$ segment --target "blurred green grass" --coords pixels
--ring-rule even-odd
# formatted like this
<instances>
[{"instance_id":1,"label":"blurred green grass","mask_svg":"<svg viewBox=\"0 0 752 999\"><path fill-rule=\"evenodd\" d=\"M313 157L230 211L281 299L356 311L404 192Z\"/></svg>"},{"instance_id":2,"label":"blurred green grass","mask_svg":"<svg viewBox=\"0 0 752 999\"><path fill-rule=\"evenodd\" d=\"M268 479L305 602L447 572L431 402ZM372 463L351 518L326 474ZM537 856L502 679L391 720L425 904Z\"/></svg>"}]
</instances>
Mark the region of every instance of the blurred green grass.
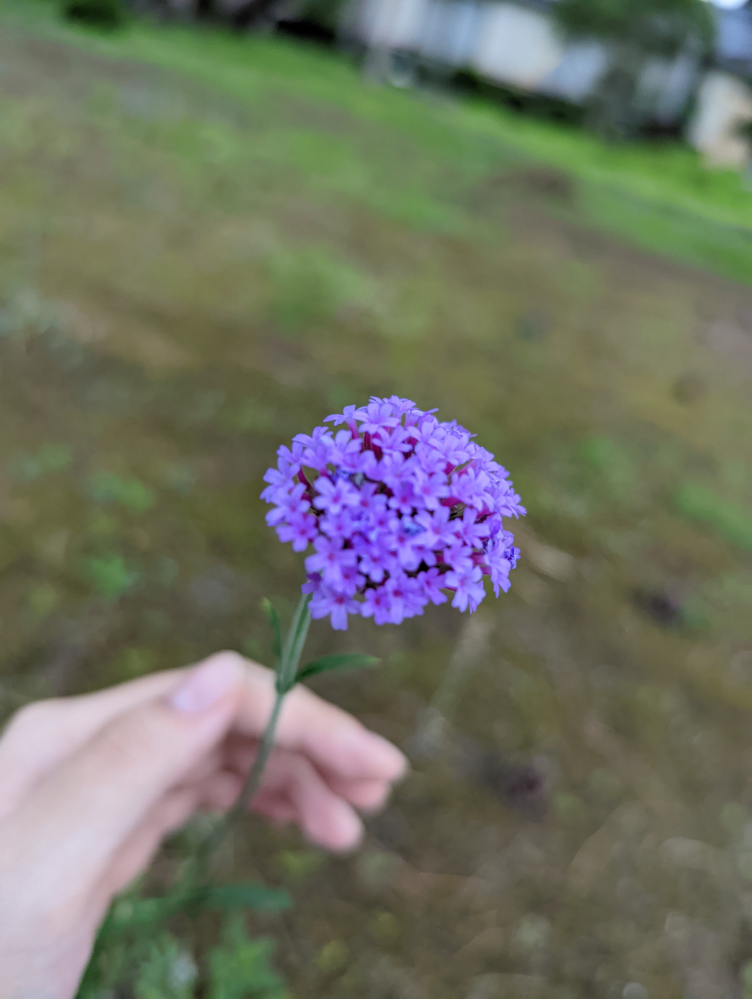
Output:
<instances>
[{"instance_id":1,"label":"blurred green grass","mask_svg":"<svg viewBox=\"0 0 752 999\"><path fill-rule=\"evenodd\" d=\"M217 30L133 23L121 32L104 34L60 22L55 5L45 0L1 0L0 15L7 25L33 25L35 31L113 57L139 60L180 73L246 103L255 104L272 94L285 94L346 112L360 121L398 136L422 156L420 175L400 169L388 146L372 146L367 161L350 136L323 137L303 125L276 139L274 148L259 152L299 166L323 189L363 200L379 211L439 230L461 228L461 218L447 201L448 169L456 188L503 166L525 163L545 164L571 175L577 182L579 196L576 211L579 221L618 235L643 248L694 264L747 283L752 283L752 195L737 170L707 170L696 152L676 141L610 146L577 128L525 117L491 103L451 97L450 93L416 94L367 84L349 60L338 54L272 37L242 37ZM203 139L214 144L214 156L231 156L233 143L219 130Z\"/></svg>"}]
</instances>

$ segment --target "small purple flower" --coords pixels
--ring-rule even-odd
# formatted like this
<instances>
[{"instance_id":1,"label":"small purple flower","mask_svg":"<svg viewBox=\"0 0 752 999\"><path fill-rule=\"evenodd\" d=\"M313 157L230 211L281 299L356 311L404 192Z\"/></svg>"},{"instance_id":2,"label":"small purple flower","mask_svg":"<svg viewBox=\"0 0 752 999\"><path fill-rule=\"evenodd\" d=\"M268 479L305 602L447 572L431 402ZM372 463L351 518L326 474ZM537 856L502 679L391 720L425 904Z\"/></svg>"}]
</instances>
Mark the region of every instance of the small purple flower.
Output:
<instances>
[{"instance_id":1,"label":"small purple flower","mask_svg":"<svg viewBox=\"0 0 752 999\"><path fill-rule=\"evenodd\" d=\"M357 557L354 550L343 547L343 539L336 538L332 539L323 535L319 535L314 542L316 554L308 556L305 563L307 571L311 573L321 572L323 582L331 587L335 587L343 583L342 569L346 566L355 566L357 562Z\"/></svg>"},{"instance_id":2,"label":"small purple flower","mask_svg":"<svg viewBox=\"0 0 752 999\"><path fill-rule=\"evenodd\" d=\"M310 509L310 503L305 497L305 487L301 484L296 484L288 491L284 491L278 494L275 501L278 505L266 514L266 521L269 526L275 526L284 521L288 522L305 513Z\"/></svg>"},{"instance_id":3,"label":"small purple flower","mask_svg":"<svg viewBox=\"0 0 752 999\"><path fill-rule=\"evenodd\" d=\"M328 459L336 466L347 465L355 455L360 454L361 448L361 442L359 437L354 437L350 431L346 430L342 430L336 433L333 444L329 446Z\"/></svg>"},{"instance_id":4,"label":"small purple flower","mask_svg":"<svg viewBox=\"0 0 752 999\"><path fill-rule=\"evenodd\" d=\"M359 536L355 541L355 547L358 557L359 570L371 581L376 584L383 582L389 572L393 569L396 561L387 549L383 548L375 541L369 541Z\"/></svg>"},{"instance_id":5,"label":"small purple flower","mask_svg":"<svg viewBox=\"0 0 752 999\"><path fill-rule=\"evenodd\" d=\"M427 603L443 604L451 591L453 607L472 612L484 598L483 576L488 575L496 595L509 588L509 574L520 554L502 519L525 514L506 470L455 421L443 422L406 399L393 396L387 399L372 398L365 407L349 406L325 420L336 428L319 427L295 437L291 448L279 448L277 467L267 470L262 498L272 505L266 520L297 551L304 551L312 541L315 551L305 559L308 576L303 591L312 594L311 616L329 616L334 628L345 629L350 613L374 618L376 624L395 623L422 613Z\"/></svg>"},{"instance_id":6,"label":"small purple flower","mask_svg":"<svg viewBox=\"0 0 752 999\"><path fill-rule=\"evenodd\" d=\"M460 541L472 549L482 549L484 545L485 539L489 536L490 530L487 522L478 522L476 510L471 507L466 507L461 520L457 521L457 536Z\"/></svg>"},{"instance_id":7,"label":"small purple flower","mask_svg":"<svg viewBox=\"0 0 752 999\"><path fill-rule=\"evenodd\" d=\"M388 531L393 518L391 513L386 504L386 497L379 496L374 498L374 503L365 522L364 530L367 531L368 537L372 540L385 537Z\"/></svg>"},{"instance_id":8,"label":"small purple flower","mask_svg":"<svg viewBox=\"0 0 752 999\"><path fill-rule=\"evenodd\" d=\"M455 531L456 521L450 522L450 509L439 505L435 510L431 511L426 510L416 514L415 521L423 527L425 532L421 538L421 542L424 546L433 550L438 550L455 543L456 537Z\"/></svg>"},{"instance_id":9,"label":"small purple flower","mask_svg":"<svg viewBox=\"0 0 752 999\"><path fill-rule=\"evenodd\" d=\"M473 567L473 549L466 545L459 543L445 549L443 553L444 561L454 572L463 574L470 571Z\"/></svg>"},{"instance_id":10,"label":"small purple flower","mask_svg":"<svg viewBox=\"0 0 752 999\"><path fill-rule=\"evenodd\" d=\"M512 533L502 530L492 541L488 548L485 561L494 589L495 595L498 596L500 590L507 592L510 587L509 573L516 565L520 554L519 549L514 547Z\"/></svg>"},{"instance_id":11,"label":"small purple flower","mask_svg":"<svg viewBox=\"0 0 752 999\"><path fill-rule=\"evenodd\" d=\"M310 603L311 617L315 619L330 616L331 626L336 630L346 630L348 625L348 613L358 614L361 605L350 596L342 592L338 592L322 586L314 594Z\"/></svg>"},{"instance_id":12,"label":"small purple flower","mask_svg":"<svg viewBox=\"0 0 752 999\"><path fill-rule=\"evenodd\" d=\"M346 507L358 506L359 498L356 488L346 479L338 478L333 482L323 474L316 480L315 487L318 494L313 501L317 509L325 511L330 514L337 514Z\"/></svg>"},{"instance_id":13,"label":"small purple flower","mask_svg":"<svg viewBox=\"0 0 752 999\"><path fill-rule=\"evenodd\" d=\"M437 605L447 602L447 595L442 591L445 585L444 578L437 568L431 568L418 574L417 578L422 588L423 593L431 603Z\"/></svg>"},{"instance_id":14,"label":"small purple flower","mask_svg":"<svg viewBox=\"0 0 752 999\"><path fill-rule=\"evenodd\" d=\"M328 514L320 518L318 522L320 530L330 538L340 538L347 542L359 531L360 527L357 511L353 512L352 508L345 508L334 514Z\"/></svg>"},{"instance_id":15,"label":"small purple flower","mask_svg":"<svg viewBox=\"0 0 752 999\"><path fill-rule=\"evenodd\" d=\"M299 469L291 472L280 462L281 468L269 468L264 476L264 481L270 484L262 492L261 497L268 502L277 502L277 497L283 495L294 483L294 476Z\"/></svg>"},{"instance_id":16,"label":"small purple flower","mask_svg":"<svg viewBox=\"0 0 752 999\"><path fill-rule=\"evenodd\" d=\"M435 510L439 507L441 500L449 496L450 490L446 483L446 477L437 472L431 471L425 472L421 470L418 475L417 485L414 489L415 496L421 499L426 510Z\"/></svg>"},{"instance_id":17,"label":"small purple flower","mask_svg":"<svg viewBox=\"0 0 752 999\"><path fill-rule=\"evenodd\" d=\"M489 482L488 477L484 473L478 474L473 468L467 467L451 476L450 490L453 497L465 505L480 509L493 500L487 490Z\"/></svg>"},{"instance_id":18,"label":"small purple flower","mask_svg":"<svg viewBox=\"0 0 752 999\"><path fill-rule=\"evenodd\" d=\"M338 426L344 423L350 427L353 433L357 433L357 427L356 420L357 408L354 404L345 407L342 414L333 414L325 418L324 422L332 422L334 426Z\"/></svg>"},{"instance_id":19,"label":"small purple flower","mask_svg":"<svg viewBox=\"0 0 752 999\"><path fill-rule=\"evenodd\" d=\"M393 492L392 496L389 500L389 507L404 515L408 515L412 514L419 501L413 489L413 482L396 475L391 477L391 481L388 483Z\"/></svg>"},{"instance_id":20,"label":"small purple flower","mask_svg":"<svg viewBox=\"0 0 752 999\"><path fill-rule=\"evenodd\" d=\"M390 615L391 623L398 624L404 619L421 613L427 601L423 595L418 581L404 573L393 575L386 583L384 588L390 597L391 610Z\"/></svg>"},{"instance_id":21,"label":"small purple flower","mask_svg":"<svg viewBox=\"0 0 752 999\"><path fill-rule=\"evenodd\" d=\"M421 561L419 550L421 546L419 539L422 529L407 517L400 518L393 516L390 522L390 535L393 540L391 546L398 562L407 571L417 571Z\"/></svg>"},{"instance_id":22,"label":"small purple flower","mask_svg":"<svg viewBox=\"0 0 752 999\"><path fill-rule=\"evenodd\" d=\"M387 496L378 493L378 485L363 478L358 490L357 508L366 516L380 508L386 508L387 504Z\"/></svg>"},{"instance_id":23,"label":"small purple flower","mask_svg":"<svg viewBox=\"0 0 752 999\"><path fill-rule=\"evenodd\" d=\"M366 407L356 412L356 417L361 423L359 430L363 433L379 434L383 431L397 426L400 422L401 413L397 414L393 403L388 400L380 399L373 397Z\"/></svg>"},{"instance_id":24,"label":"small purple flower","mask_svg":"<svg viewBox=\"0 0 752 999\"><path fill-rule=\"evenodd\" d=\"M315 539L318 533L318 526L316 517L306 513L293 515L286 523L280 524L276 529L281 542L292 542L293 551L302 552L307 548L309 543Z\"/></svg>"},{"instance_id":25,"label":"small purple flower","mask_svg":"<svg viewBox=\"0 0 752 999\"><path fill-rule=\"evenodd\" d=\"M373 617L377 625L392 623L392 594L384 587L375 587L366 589L364 594L365 598L359 609L363 617Z\"/></svg>"},{"instance_id":26,"label":"small purple flower","mask_svg":"<svg viewBox=\"0 0 752 999\"><path fill-rule=\"evenodd\" d=\"M472 566L468 571L447 573L446 582L447 587L456 591L451 605L462 611L468 609L473 612L485 596L481 570L478 566Z\"/></svg>"},{"instance_id":27,"label":"small purple flower","mask_svg":"<svg viewBox=\"0 0 752 999\"><path fill-rule=\"evenodd\" d=\"M338 589L342 592L350 596L354 596L361 591L366 581L364 576L360 573L358 565L343 565L341 568L342 582Z\"/></svg>"}]
</instances>

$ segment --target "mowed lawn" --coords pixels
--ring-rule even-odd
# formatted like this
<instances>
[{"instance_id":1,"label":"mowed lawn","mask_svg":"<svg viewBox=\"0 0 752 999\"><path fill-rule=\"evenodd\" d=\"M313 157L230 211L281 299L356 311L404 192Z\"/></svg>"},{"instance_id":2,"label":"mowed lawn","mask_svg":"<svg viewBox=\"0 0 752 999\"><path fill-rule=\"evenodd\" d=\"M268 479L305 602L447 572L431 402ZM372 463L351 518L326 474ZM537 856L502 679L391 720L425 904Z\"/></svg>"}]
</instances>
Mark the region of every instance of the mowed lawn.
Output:
<instances>
[{"instance_id":1,"label":"mowed lawn","mask_svg":"<svg viewBox=\"0 0 752 999\"><path fill-rule=\"evenodd\" d=\"M510 470L530 513L517 532L523 556L510 594L467 619L443 607L397 630L362 622L344 637L315 626L313 649L374 651L386 660L376 672L319 681L319 689L407 748L415 768L354 858L328 860L295 838L253 826L236 865L291 887L296 907L280 927L280 964L296 996L451 999L527 995L555 999L612 994L637 981L653 996L683 996L690 980L710 982L707 995L729 993L751 953L747 938L752 682L752 208L736 176L705 174L686 149L606 150L587 137L438 94L410 94L369 86L342 58L282 42L140 26L111 38L64 29L43 6L5 8L0 35L0 688L6 713L24 697L89 689L231 646L269 660L259 600L267 594L289 612L301 577L302 563L264 527L260 479L279 445L348 403L395 391L470 427ZM449 723L442 745L425 738L425 709L433 701Z\"/></svg>"}]
</instances>

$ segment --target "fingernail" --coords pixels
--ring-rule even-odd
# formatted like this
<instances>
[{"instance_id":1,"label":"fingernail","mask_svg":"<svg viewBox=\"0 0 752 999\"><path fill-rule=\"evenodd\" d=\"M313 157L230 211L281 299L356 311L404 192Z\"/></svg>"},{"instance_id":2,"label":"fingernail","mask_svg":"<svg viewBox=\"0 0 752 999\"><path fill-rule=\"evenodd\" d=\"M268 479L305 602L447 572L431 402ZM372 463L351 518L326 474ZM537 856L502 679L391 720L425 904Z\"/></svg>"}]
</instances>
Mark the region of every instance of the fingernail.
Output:
<instances>
[{"instance_id":1,"label":"fingernail","mask_svg":"<svg viewBox=\"0 0 752 999\"><path fill-rule=\"evenodd\" d=\"M173 693L168 696L168 704L175 710L184 714L196 714L207 710L229 692L238 681L238 668L235 663L224 659L214 659L194 668Z\"/></svg>"}]
</instances>

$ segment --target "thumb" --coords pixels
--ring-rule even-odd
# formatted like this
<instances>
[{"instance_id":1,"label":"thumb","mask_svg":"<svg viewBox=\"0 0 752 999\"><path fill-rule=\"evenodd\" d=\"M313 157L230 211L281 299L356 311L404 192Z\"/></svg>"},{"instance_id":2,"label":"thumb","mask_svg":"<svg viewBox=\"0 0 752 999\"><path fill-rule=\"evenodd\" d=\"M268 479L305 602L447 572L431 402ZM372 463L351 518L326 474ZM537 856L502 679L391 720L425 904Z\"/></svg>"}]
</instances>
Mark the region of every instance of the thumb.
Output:
<instances>
[{"instance_id":1,"label":"thumb","mask_svg":"<svg viewBox=\"0 0 752 999\"><path fill-rule=\"evenodd\" d=\"M101 875L118 847L131 834L151 808L223 739L233 721L243 691L244 673L241 657L225 652L207 660L192 669L166 697L146 702L116 717L40 786L21 811L28 814L17 816L36 843L35 854L52 868L53 881L72 876L84 884Z\"/></svg>"}]
</instances>

